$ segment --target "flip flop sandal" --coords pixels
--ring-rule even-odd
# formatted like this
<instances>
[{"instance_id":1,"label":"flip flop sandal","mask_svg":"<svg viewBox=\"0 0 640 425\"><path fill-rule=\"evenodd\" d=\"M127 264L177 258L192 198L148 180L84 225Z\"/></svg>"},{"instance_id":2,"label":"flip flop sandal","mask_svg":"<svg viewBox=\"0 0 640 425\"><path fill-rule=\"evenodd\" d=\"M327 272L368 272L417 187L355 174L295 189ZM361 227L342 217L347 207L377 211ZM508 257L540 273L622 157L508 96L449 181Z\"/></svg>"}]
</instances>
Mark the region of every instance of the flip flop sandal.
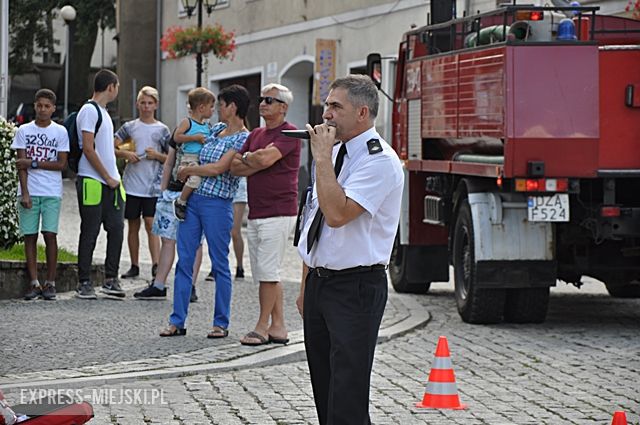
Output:
<instances>
[{"instance_id":1,"label":"flip flop sandal","mask_svg":"<svg viewBox=\"0 0 640 425\"><path fill-rule=\"evenodd\" d=\"M170 326L160 332L159 337L164 337L185 336L187 332L186 328L180 328L174 327L174 329Z\"/></svg>"},{"instance_id":2,"label":"flip flop sandal","mask_svg":"<svg viewBox=\"0 0 640 425\"><path fill-rule=\"evenodd\" d=\"M207 334L207 338L212 339L224 338L228 336L228 330L223 328L215 327L214 329Z\"/></svg>"},{"instance_id":3,"label":"flip flop sandal","mask_svg":"<svg viewBox=\"0 0 640 425\"><path fill-rule=\"evenodd\" d=\"M271 335L269 335L269 342L272 343L277 344L281 344L285 345L288 344L289 340L289 338L280 338L274 337Z\"/></svg>"},{"instance_id":4,"label":"flip flop sandal","mask_svg":"<svg viewBox=\"0 0 640 425\"><path fill-rule=\"evenodd\" d=\"M248 333L244 336L243 340L240 341L242 345L251 346L257 346L269 344L270 342L269 340L260 334L254 331ZM247 338L256 339L260 342L252 342L244 341Z\"/></svg>"}]
</instances>

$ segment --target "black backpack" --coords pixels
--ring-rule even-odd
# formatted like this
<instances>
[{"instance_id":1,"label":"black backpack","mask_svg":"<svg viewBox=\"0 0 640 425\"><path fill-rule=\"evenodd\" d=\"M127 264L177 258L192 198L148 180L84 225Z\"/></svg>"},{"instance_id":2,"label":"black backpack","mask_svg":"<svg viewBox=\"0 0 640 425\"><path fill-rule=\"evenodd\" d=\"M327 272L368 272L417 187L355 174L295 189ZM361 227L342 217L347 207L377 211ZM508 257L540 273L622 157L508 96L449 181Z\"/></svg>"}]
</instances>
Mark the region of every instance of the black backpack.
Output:
<instances>
[{"instance_id":1,"label":"black backpack","mask_svg":"<svg viewBox=\"0 0 640 425\"><path fill-rule=\"evenodd\" d=\"M66 129L68 134L69 142L68 167L74 172L77 173L79 164L83 151L82 152L81 142L78 138L76 121L78 112L73 112L64 120L63 125ZM98 119L95 126L94 137L96 136L100 128L102 121L102 115L98 104L94 101L88 101L87 103L94 105L98 114Z\"/></svg>"}]
</instances>

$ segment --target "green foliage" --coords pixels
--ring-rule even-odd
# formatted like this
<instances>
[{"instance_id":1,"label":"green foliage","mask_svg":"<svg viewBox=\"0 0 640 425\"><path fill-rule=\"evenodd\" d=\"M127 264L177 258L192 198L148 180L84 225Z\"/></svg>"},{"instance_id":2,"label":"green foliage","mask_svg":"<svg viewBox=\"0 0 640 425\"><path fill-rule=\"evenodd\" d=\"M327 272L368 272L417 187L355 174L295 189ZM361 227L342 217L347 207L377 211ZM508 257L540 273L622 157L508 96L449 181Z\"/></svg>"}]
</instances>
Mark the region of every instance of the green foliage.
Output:
<instances>
[{"instance_id":1,"label":"green foliage","mask_svg":"<svg viewBox=\"0 0 640 425\"><path fill-rule=\"evenodd\" d=\"M74 37L76 42L80 44L85 44L91 40L95 40L98 27L111 28L115 28L115 0L58 0L59 7L69 4L75 8L77 13L75 21L75 32Z\"/></svg>"},{"instance_id":2,"label":"green foliage","mask_svg":"<svg viewBox=\"0 0 640 425\"><path fill-rule=\"evenodd\" d=\"M69 4L76 8L77 16L73 26L75 30L74 38L76 42L83 45L92 40L95 41L98 27L111 28L115 27L115 0L21 0L9 2L10 30L10 54L9 61L11 75L23 73L32 70L32 58L36 48L53 49L52 44L59 42L51 37L48 21L56 17L59 9L63 6Z\"/></svg>"},{"instance_id":3,"label":"green foliage","mask_svg":"<svg viewBox=\"0 0 640 425\"><path fill-rule=\"evenodd\" d=\"M36 47L45 47L42 43L46 34L47 30L44 11L47 8L52 8L52 4L58 2L49 0L22 0L18 2L14 1L9 3L10 41L10 53L9 57L10 73L13 74L21 73L30 70L32 65L32 58Z\"/></svg>"},{"instance_id":4,"label":"green foliage","mask_svg":"<svg viewBox=\"0 0 640 425\"><path fill-rule=\"evenodd\" d=\"M18 178L15 163L15 152L10 147L17 128L11 123L0 117L0 222L0 248L7 248L12 246L21 239L18 226L17 197Z\"/></svg>"},{"instance_id":5,"label":"green foliage","mask_svg":"<svg viewBox=\"0 0 640 425\"><path fill-rule=\"evenodd\" d=\"M17 261L26 261L24 243L14 245L8 249L0 249L0 260ZM74 254L62 248L58 248L58 263L77 263L77 256ZM42 263L46 261L46 249L44 245L38 244L37 247L37 261Z\"/></svg>"}]
</instances>

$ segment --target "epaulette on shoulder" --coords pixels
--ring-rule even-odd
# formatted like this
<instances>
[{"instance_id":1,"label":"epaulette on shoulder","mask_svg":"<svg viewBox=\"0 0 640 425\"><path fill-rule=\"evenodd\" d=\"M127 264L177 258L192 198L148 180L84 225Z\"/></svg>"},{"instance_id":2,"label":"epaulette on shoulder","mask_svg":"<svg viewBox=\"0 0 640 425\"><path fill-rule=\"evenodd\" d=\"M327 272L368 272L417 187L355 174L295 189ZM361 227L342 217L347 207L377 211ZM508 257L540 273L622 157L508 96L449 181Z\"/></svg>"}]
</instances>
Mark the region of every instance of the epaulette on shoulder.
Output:
<instances>
[{"instance_id":1,"label":"epaulette on shoulder","mask_svg":"<svg viewBox=\"0 0 640 425\"><path fill-rule=\"evenodd\" d=\"M379 139L373 138L367 142L367 146L369 154L371 155L379 153L383 151L383 149Z\"/></svg>"}]
</instances>

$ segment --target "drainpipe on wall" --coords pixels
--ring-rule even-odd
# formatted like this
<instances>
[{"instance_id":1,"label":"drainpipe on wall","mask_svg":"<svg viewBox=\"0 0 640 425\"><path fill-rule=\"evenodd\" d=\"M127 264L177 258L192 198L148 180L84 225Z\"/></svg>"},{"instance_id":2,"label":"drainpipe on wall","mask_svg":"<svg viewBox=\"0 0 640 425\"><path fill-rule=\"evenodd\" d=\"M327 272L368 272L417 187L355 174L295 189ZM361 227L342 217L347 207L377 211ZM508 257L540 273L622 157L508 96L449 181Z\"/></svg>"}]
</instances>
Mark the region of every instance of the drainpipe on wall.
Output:
<instances>
[{"instance_id":1,"label":"drainpipe on wall","mask_svg":"<svg viewBox=\"0 0 640 425\"><path fill-rule=\"evenodd\" d=\"M9 52L9 0L0 0L0 116L7 118L8 108L9 82L8 60Z\"/></svg>"},{"instance_id":2,"label":"drainpipe on wall","mask_svg":"<svg viewBox=\"0 0 640 425\"><path fill-rule=\"evenodd\" d=\"M156 0L156 53L155 74L156 88L160 94L162 93L161 82L161 65L162 53L160 49L160 42L162 35L162 15L163 10L162 8L163 4L162 0ZM156 118L161 121L161 112L162 108L158 108L156 111Z\"/></svg>"}]
</instances>

